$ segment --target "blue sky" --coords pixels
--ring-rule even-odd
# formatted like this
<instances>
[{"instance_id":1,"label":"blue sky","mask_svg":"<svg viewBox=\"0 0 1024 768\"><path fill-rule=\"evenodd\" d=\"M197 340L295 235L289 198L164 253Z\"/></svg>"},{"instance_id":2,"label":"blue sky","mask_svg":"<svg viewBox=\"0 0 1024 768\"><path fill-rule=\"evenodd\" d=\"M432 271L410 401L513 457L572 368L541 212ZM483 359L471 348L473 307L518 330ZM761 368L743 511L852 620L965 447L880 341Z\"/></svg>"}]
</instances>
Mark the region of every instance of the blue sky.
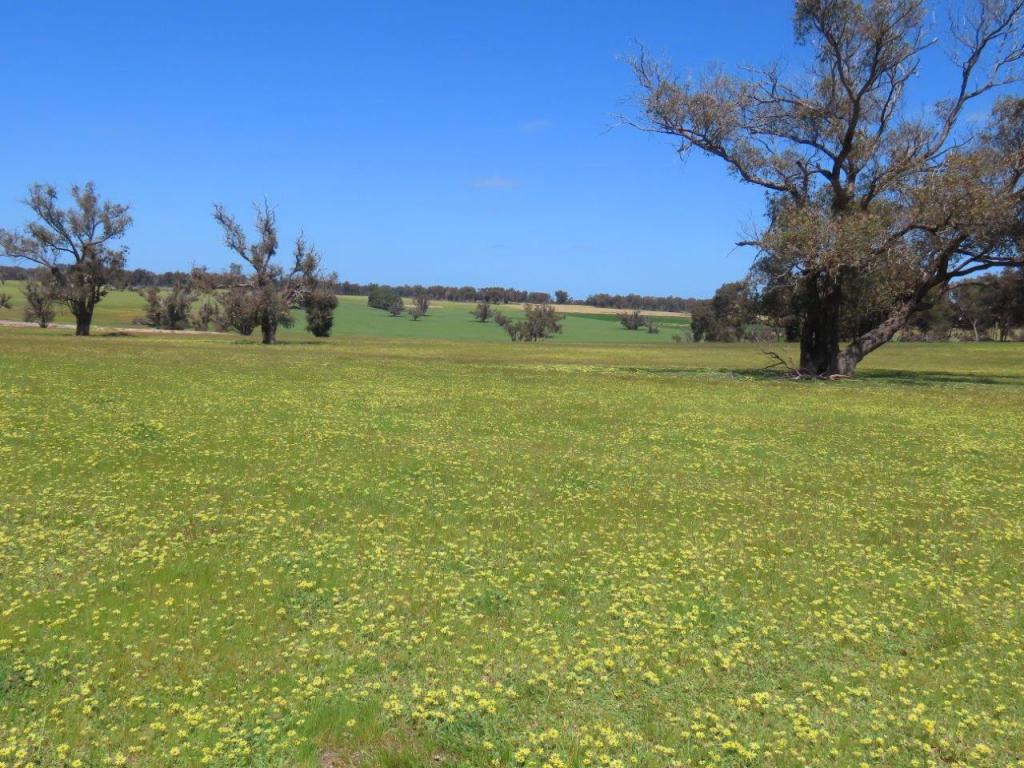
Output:
<instances>
[{"instance_id":1,"label":"blue sky","mask_svg":"<svg viewBox=\"0 0 1024 768\"><path fill-rule=\"evenodd\" d=\"M634 80L624 60L639 39L685 73L710 61L762 63L791 52L791 4L782 0L723 0L717 3L658 2L274 3L77 3L0 0L6 35L0 55L0 90L7 108L0 124L0 226L20 226L28 211L19 203L34 180L66 185L92 178L103 195L132 204L136 223L128 238L131 265L160 270L230 262L210 213L216 200L249 221L250 203L265 196L277 206L282 237L291 241L300 228L325 253L325 266L349 280L510 286L549 291L708 295L723 281L744 275L752 254L733 246L741 229L759 217L762 195L730 178L719 164L696 156L680 162L670 141L619 126L616 115L633 111Z\"/></svg>"}]
</instances>

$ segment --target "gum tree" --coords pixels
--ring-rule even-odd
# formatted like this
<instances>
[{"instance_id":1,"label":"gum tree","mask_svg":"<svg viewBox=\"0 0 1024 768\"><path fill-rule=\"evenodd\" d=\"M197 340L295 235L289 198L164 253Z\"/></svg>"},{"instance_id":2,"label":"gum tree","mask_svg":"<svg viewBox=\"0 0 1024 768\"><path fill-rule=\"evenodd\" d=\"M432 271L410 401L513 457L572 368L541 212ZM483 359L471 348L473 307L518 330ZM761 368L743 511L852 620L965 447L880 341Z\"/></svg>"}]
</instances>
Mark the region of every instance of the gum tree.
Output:
<instances>
[{"instance_id":1,"label":"gum tree","mask_svg":"<svg viewBox=\"0 0 1024 768\"><path fill-rule=\"evenodd\" d=\"M12 259L30 261L48 270L48 290L55 299L67 305L76 320L76 336L89 336L95 307L109 291L112 283L123 270L127 248L112 248L112 242L121 239L133 223L128 206L100 200L92 183L71 187L72 206L66 209L58 207L58 192L54 186L38 184L31 187L26 204L36 216L22 231L0 230L0 254Z\"/></svg>"},{"instance_id":2,"label":"gum tree","mask_svg":"<svg viewBox=\"0 0 1024 768\"><path fill-rule=\"evenodd\" d=\"M254 206L256 213L256 238L251 243L242 228L231 214L220 204L214 206L214 218L223 230L225 245L250 268L248 275L242 270L229 274L226 282L203 286L227 289L230 295L244 299L254 322L261 329L262 343L275 344L278 325L291 325L290 309L303 306L311 295L322 288L323 279L320 273L320 255L300 234L296 240L291 267L287 271L274 260L279 246L276 218L273 208L265 201Z\"/></svg>"},{"instance_id":3,"label":"gum tree","mask_svg":"<svg viewBox=\"0 0 1024 768\"><path fill-rule=\"evenodd\" d=\"M1024 98L1004 91L1022 79L1024 0L974 0L938 39L927 29L924 0L796 0L794 22L796 42L810 51L806 68L792 76L778 66L747 69L737 75L714 70L694 78L681 79L643 53L632 63L642 91L643 117L637 126L675 138L680 155L695 150L719 159L742 182L763 188L767 196L767 224L744 244L759 249L752 276L769 293L793 297L790 309L799 321L800 369L812 375L851 375L862 358L892 338L914 313L928 308L954 280L985 270L1020 265L1024 230ZM907 100L907 87L920 71L922 53L933 45L948 51L951 60L948 95L922 114ZM844 318L870 302L870 319L860 316L845 348L841 340Z\"/></svg>"}]
</instances>

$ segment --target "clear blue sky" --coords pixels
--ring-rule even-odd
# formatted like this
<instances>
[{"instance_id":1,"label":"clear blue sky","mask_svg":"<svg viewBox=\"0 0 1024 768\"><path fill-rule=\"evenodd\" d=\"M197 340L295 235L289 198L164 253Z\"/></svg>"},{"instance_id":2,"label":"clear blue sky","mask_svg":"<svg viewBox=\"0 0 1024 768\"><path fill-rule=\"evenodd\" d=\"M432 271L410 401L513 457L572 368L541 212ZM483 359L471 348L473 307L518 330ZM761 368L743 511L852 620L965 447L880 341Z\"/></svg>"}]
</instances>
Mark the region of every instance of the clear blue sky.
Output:
<instances>
[{"instance_id":1,"label":"clear blue sky","mask_svg":"<svg viewBox=\"0 0 1024 768\"><path fill-rule=\"evenodd\" d=\"M717 3L657 2L274 3L0 1L6 34L0 54L0 89L6 108L0 127L0 225L20 226L28 212L19 202L34 180L66 185L93 178L103 195L132 204L136 223L128 238L131 265L160 270L230 262L210 213L215 200L250 222L250 203L265 196L277 205L283 238L290 241L301 227L325 254L327 268L350 280L511 286L550 291L708 295L723 281L744 275L752 254L733 248L738 232L760 215L762 195L728 177L719 164L696 157L680 162L670 141L618 126L616 114L633 111L634 81L623 59L640 40L685 72L711 61L760 63L791 52L791 4L782 0L723 0Z\"/></svg>"}]
</instances>

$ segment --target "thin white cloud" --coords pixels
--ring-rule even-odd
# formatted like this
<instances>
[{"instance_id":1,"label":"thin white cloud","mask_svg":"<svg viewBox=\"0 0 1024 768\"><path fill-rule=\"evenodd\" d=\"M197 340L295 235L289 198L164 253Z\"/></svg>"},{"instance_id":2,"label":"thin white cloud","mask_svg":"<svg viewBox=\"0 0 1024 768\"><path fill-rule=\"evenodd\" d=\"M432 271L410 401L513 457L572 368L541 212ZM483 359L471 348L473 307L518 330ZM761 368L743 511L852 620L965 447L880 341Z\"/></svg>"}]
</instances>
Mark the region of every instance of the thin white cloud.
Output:
<instances>
[{"instance_id":1,"label":"thin white cloud","mask_svg":"<svg viewBox=\"0 0 1024 768\"><path fill-rule=\"evenodd\" d=\"M546 119L541 119L540 118L526 121L520 124L519 129L521 132L530 134L542 132L551 126L551 121Z\"/></svg>"},{"instance_id":2,"label":"thin white cloud","mask_svg":"<svg viewBox=\"0 0 1024 768\"><path fill-rule=\"evenodd\" d=\"M500 176L489 176L475 179L471 182L471 186L478 189L506 189L516 186L517 182L512 178Z\"/></svg>"}]
</instances>

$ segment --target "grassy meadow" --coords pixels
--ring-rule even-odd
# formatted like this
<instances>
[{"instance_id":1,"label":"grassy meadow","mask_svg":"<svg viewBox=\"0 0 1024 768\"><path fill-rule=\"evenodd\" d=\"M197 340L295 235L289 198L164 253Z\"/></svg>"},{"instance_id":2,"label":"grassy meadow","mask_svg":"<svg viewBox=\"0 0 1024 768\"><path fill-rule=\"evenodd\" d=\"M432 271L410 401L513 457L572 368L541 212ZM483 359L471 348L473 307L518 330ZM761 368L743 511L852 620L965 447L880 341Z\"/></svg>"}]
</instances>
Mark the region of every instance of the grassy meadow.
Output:
<instances>
[{"instance_id":1,"label":"grassy meadow","mask_svg":"<svg viewBox=\"0 0 1024 768\"><path fill-rule=\"evenodd\" d=\"M67 331L0 327L0 767L225 766L348 768L359 766L499 766L621 768L632 766L1024 766L1024 346L1020 344L894 344L871 356L856 381L784 382L754 373L765 360L751 345L598 343L633 335L607 320L570 317L562 340L531 345L492 342L500 332L439 305L425 321L394 320L344 300L334 339L316 342L296 328L272 349L236 336L104 335L76 339ZM101 325L127 309L111 297L96 314Z\"/></svg>"}]
</instances>

